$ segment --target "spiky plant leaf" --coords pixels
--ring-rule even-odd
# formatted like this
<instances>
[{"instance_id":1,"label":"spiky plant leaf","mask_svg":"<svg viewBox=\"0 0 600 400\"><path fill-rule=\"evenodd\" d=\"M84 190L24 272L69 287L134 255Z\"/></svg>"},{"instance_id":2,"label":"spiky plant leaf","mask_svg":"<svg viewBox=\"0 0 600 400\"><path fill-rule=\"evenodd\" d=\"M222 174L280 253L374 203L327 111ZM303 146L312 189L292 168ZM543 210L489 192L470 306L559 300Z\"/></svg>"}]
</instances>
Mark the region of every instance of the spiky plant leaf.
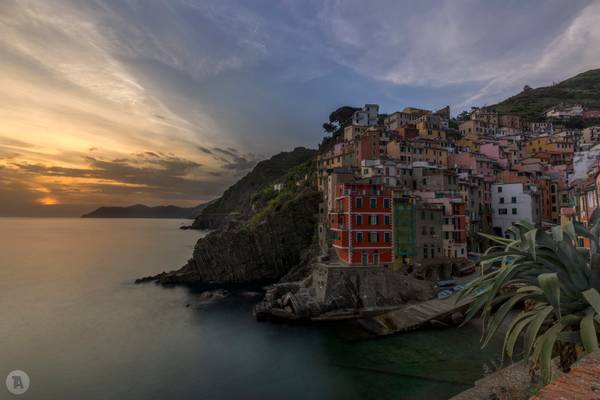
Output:
<instances>
[{"instance_id":1,"label":"spiky plant leaf","mask_svg":"<svg viewBox=\"0 0 600 400\"><path fill-rule=\"evenodd\" d=\"M594 288L590 288L582 293L583 296L588 303L593 308L596 313L600 315L600 295L598 291Z\"/></svg>"},{"instance_id":2,"label":"spiky plant leaf","mask_svg":"<svg viewBox=\"0 0 600 400\"><path fill-rule=\"evenodd\" d=\"M598 340L597 333L595 328L594 317L595 312L590 308L586 311L586 315L582 319L580 323L580 332L581 340L586 351L588 353L598 350Z\"/></svg>"},{"instance_id":3,"label":"spiky plant leaf","mask_svg":"<svg viewBox=\"0 0 600 400\"><path fill-rule=\"evenodd\" d=\"M540 286L543 291L548 303L550 303L554 309L557 319L561 319L560 300L560 284L558 280L558 275L555 273L546 273L538 275L538 281Z\"/></svg>"}]
</instances>

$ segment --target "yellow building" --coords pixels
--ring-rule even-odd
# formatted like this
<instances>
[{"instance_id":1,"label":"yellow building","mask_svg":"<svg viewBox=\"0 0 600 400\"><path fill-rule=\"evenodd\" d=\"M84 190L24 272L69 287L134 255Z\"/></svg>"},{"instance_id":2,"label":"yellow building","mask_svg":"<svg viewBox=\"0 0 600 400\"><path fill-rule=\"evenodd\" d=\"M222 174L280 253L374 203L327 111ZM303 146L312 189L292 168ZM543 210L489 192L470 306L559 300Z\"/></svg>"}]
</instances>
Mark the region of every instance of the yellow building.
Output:
<instances>
[{"instance_id":1,"label":"yellow building","mask_svg":"<svg viewBox=\"0 0 600 400\"><path fill-rule=\"evenodd\" d=\"M529 140L526 144L525 149L528 156L533 156L539 153L572 153L574 149L572 141L569 138L555 135L553 136L540 136Z\"/></svg>"},{"instance_id":2,"label":"yellow building","mask_svg":"<svg viewBox=\"0 0 600 400\"><path fill-rule=\"evenodd\" d=\"M472 152L479 152L480 149L479 144L479 140L478 135L471 133L467 134L466 134L460 139L456 142L459 147L467 148Z\"/></svg>"}]
</instances>

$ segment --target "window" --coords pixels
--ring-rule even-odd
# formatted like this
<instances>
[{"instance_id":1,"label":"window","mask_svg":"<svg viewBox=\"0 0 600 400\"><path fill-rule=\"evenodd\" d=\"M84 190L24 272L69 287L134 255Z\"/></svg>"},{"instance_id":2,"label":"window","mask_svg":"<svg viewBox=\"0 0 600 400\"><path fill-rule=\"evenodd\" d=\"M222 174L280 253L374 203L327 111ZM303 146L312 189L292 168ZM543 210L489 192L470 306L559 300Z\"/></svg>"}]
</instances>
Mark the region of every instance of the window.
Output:
<instances>
[{"instance_id":1,"label":"window","mask_svg":"<svg viewBox=\"0 0 600 400\"><path fill-rule=\"evenodd\" d=\"M376 215L370 215L369 218L370 225L377 225L378 221L378 216Z\"/></svg>"},{"instance_id":2,"label":"window","mask_svg":"<svg viewBox=\"0 0 600 400\"><path fill-rule=\"evenodd\" d=\"M390 207L390 200L386 198L385 198L383 202L384 205L383 205L386 209Z\"/></svg>"},{"instance_id":3,"label":"window","mask_svg":"<svg viewBox=\"0 0 600 400\"><path fill-rule=\"evenodd\" d=\"M423 249L423 257L424 259L428 258L428 247L426 244Z\"/></svg>"},{"instance_id":4,"label":"window","mask_svg":"<svg viewBox=\"0 0 600 400\"><path fill-rule=\"evenodd\" d=\"M362 197L357 197L356 200L356 208L362 208L363 206L363 201Z\"/></svg>"},{"instance_id":5,"label":"window","mask_svg":"<svg viewBox=\"0 0 600 400\"><path fill-rule=\"evenodd\" d=\"M384 232L384 241L387 243L389 243L391 239L390 237L390 233L388 232Z\"/></svg>"},{"instance_id":6,"label":"window","mask_svg":"<svg viewBox=\"0 0 600 400\"><path fill-rule=\"evenodd\" d=\"M506 208L502 208L498 210L498 214L501 215L507 215L507 210Z\"/></svg>"},{"instance_id":7,"label":"window","mask_svg":"<svg viewBox=\"0 0 600 400\"><path fill-rule=\"evenodd\" d=\"M375 198L371 198L370 201L370 208L374 209L377 208L377 199Z\"/></svg>"},{"instance_id":8,"label":"window","mask_svg":"<svg viewBox=\"0 0 600 400\"><path fill-rule=\"evenodd\" d=\"M435 248L433 247L431 247L431 258L434 258L435 256Z\"/></svg>"},{"instance_id":9,"label":"window","mask_svg":"<svg viewBox=\"0 0 600 400\"><path fill-rule=\"evenodd\" d=\"M430 215L430 220L433 221L434 220L434 216L435 216L434 212L431 212Z\"/></svg>"},{"instance_id":10,"label":"window","mask_svg":"<svg viewBox=\"0 0 600 400\"><path fill-rule=\"evenodd\" d=\"M385 215L384 218L384 224L386 225L390 225L390 217L389 215Z\"/></svg>"},{"instance_id":11,"label":"window","mask_svg":"<svg viewBox=\"0 0 600 400\"><path fill-rule=\"evenodd\" d=\"M359 243L363 241L363 233L361 232L356 232L356 241Z\"/></svg>"},{"instance_id":12,"label":"window","mask_svg":"<svg viewBox=\"0 0 600 400\"><path fill-rule=\"evenodd\" d=\"M518 211L517 212L517 208L512 208L512 215L517 215Z\"/></svg>"},{"instance_id":13,"label":"window","mask_svg":"<svg viewBox=\"0 0 600 400\"><path fill-rule=\"evenodd\" d=\"M423 226L422 229L422 235L426 235L427 233L426 226Z\"/></svg>"},{"instance_id":14,"label":"window","mask_svg":"<svg viewBox=\"0 0 600 400\"><path fill-rule=\"evenodd\" d=\"M517 198L515 197L511 197L511 203L515 204L517 202Z\"/></svg>"},{"instance_id":15,"label":"window","mask_svg":"<svg viewBox=\"0 0 600 400\"><path fill-rule=\"evenodd\" d=\"M369 235L369 241L372 243L377 243L378 239L378 233L376 232L370 232Z\"/></svg>"},{"instance_id":16,"label":"window","mask_svg":"<svg viewBox=\"0 0 600 400\"><path fill-rule=\"evenodd\" d=\"M500 186L498 186L497 191L498 193L502 193L502 187Z\"/></svg>"},{"instance_id":17,"label":"window","mask_svg":"<svg viewBox=\"0 0 600 400\"><path fill-rule=\"evenodd\" d=\"M433 236L435 235L435 229L432 225L430 228L430 235Z\"/></svg>"},{"instance_id":18,"label":"window","mask_svg":"<svg viewBox=\"0 0 600 400\"><path fill-rule=\"evenodd\" d=\"M363 223L362 220L362 215L357 215L356 218L356 223L357 225L361 225Z\"/></svg>"},{"instance_id":19,"label":"window","mask_svg":"<svg viewBox=\"0 0 600 400\"><path fill-rule=\"evenodd\" d=\"M499 203L502 204L504 204L504 197L500 197L499 199Z\"/></svg>"}]
</instances>

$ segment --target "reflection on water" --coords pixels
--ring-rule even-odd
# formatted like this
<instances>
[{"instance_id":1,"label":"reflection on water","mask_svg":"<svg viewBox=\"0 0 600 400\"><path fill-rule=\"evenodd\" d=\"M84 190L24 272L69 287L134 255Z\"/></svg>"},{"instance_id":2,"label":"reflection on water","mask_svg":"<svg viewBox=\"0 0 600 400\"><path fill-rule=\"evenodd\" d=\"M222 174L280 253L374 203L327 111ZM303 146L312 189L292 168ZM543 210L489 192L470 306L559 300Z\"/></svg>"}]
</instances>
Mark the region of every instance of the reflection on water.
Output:
<instances>
[{"instance_id":1,"label":"reflection on water","mask_svg":"<svg viewBox=\"0 0 600 400\"><path fill-rule=\"evenodd\" d=\"M126 219L0 219L0 379L16 368L26 371L31 378L31 389L19 398L104 399L317 399L344 398L443 399L465 388L482 375L483 364L494 360L494 350L487 354L479 351L478 332L474 327L420 332L364 342L345 342L325 328L303 325L256 323L250 313L255 297L239 295L218 303L202 304L197 294L183 288L162 288L152 284L133 285L135 278L178 267L188 259L200 232L177 230L181 221Z\"/></svg>"}]
</instances>

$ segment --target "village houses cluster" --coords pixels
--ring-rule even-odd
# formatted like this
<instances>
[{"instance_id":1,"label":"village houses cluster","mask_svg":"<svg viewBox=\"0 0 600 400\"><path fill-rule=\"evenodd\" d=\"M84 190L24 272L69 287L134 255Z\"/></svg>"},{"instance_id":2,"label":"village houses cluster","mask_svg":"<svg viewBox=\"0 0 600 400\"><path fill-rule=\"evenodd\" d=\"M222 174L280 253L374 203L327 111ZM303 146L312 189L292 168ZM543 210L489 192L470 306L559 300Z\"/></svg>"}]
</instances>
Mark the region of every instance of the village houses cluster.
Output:
<instances>
[{"instance_id":1,"label":"village houses cluster","mask_svg":"<svg viewBox=\"0 0 600 400\"><path fill-rule=\"evenodd\" d=\"M343 265L427 265L455 259L465 259L484 250L479 231L505 236L509 227L517 221L525 220L540 227L549 227L574 217L585 222L598 203L600 191L599 158L600 126L583 129L567 129L563 122L573 117L594 118L600 116L600 110L587 110L577 105L560 105L547 111L545 117L536 122L527 121L515 115L505 115L486 109L473 109L468 118L452 122L449 107L436 111L409 107L391 114L381 115L377 104L367 104L353 115L351 122L318 159L318 185L324 199L321 211L320 238Z\"/></svg>"}]
</instances>

